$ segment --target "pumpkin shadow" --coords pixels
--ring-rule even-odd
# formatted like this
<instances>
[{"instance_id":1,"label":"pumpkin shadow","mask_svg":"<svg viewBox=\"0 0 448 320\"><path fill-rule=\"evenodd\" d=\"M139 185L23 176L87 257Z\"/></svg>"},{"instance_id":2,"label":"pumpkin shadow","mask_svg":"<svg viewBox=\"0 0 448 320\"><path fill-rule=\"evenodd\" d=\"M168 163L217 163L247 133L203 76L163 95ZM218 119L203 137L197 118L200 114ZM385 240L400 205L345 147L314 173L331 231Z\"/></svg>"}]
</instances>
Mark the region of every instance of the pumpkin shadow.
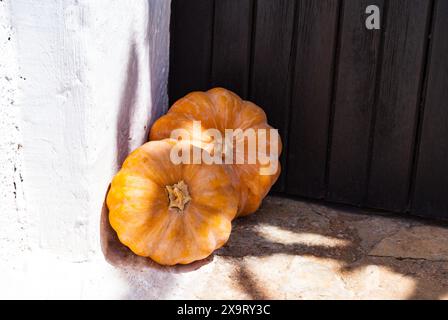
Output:
<instances>
[{"instance_id":1,"label":"pumpkin shadow","mask_svg":"<svg viewBox=\"0 0 448 320\"><path fill-rule=\"evenodd\" d=\"M104 200L101 213L100 224L100 239L102 252L107 262L115 267L128 269L132 269L140 271L151 269L169 273L185 273L197 270L213 261L214 255L209 256L208 258L185 265L165 266L159 264L149 258L139 256L135 254L127 247L120 242L116 233L110 224L108 219L109 211L105 200ZM109 185L106 196L111 186Z\"/></svg>"}]
</instances>

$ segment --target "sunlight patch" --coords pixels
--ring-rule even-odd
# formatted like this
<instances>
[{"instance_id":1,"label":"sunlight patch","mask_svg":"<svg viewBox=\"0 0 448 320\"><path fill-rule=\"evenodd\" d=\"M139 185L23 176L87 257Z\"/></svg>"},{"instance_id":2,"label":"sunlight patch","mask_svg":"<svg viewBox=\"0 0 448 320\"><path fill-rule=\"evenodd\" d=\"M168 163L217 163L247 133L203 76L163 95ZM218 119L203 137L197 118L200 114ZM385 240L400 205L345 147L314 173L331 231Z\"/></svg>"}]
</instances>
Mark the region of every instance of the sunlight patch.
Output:
<instances>
[{"instance_id":1,"label":"sunlight patch","mask_svg":"<svg viewBox=\"0 0 448 320\"><path fill-rule=\"evenodd\" d=\"M350 241L346 240L314 233L300 232L296 232L288 230L285 230L279 227L266 224L261 224L256 227L256 231L265 238L273 242L281 243L286 244L299 244L316 246L329 247L345 247L350 245Z\"/></svg>"}]
</instances>

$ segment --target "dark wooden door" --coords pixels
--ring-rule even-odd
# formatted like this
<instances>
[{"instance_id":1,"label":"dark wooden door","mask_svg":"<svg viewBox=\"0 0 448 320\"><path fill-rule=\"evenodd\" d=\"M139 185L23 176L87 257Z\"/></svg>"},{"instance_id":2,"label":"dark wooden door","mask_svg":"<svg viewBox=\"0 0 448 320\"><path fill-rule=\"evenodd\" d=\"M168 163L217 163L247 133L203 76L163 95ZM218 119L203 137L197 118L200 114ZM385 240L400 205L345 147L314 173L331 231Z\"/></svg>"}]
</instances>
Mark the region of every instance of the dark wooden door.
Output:
<instances>
[{"instance_id":1,"label":"dark wooden door","mask_svg":"<svg viewBox=\"0 0 448 320\"><path fill-rule=\"evenodd\" d=\"M169 92L171 104L192 90L205 90L217 86L225 87L258 104L267 112L270 123L279 130L285 144L282 161L284 170L274 190L286 194L353 205L448 219L448 0L173 0ZM369 5L379 6L381 14L381 29L369 30L365 27L366 9Z\"/></svg>"}]
</instances>

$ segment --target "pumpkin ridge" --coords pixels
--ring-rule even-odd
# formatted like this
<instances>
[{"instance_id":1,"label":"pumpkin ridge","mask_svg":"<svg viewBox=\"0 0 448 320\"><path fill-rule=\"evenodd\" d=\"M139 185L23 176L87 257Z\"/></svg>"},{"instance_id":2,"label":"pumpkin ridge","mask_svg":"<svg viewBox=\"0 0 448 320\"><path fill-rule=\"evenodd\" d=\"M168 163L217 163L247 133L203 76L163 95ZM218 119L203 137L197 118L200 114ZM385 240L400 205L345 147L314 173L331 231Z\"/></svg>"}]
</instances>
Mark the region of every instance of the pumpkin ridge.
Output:
<instances>
[{"instance_id":1,"label":"pumpkin ridge","mask_svg":"<svg viewBox=\"0 0 448 320\"><path fill-rule=\"evenodd\" d=\"M166 264L163 259L163 252L159 254L159 251L163 251L163 247L160 246L167 246L172 241L167 241L167 234L170 230L172 226L177 220L179 216L172 217L171 220L169 216L170 212L166 212L166 218L167 222L164 225L163 230L159 230L159 232L155 235L148 233L145 238L145 242L151 244L148 250L150 252L149 257L158 263L162 264ZM148 237L153 237L149 242Z\"/></svg>"},{"instance_id":2,"label":"pumpkin ridge","mask_svg":"<svg viewBox=\"0 0 448 320\"><path fill-rule=\"evenodd\" d=\"M215 246L207 242L202 241L203 239L197 233L198 226L193 226L193 223L196 222L195 224L201 226L199 225L207 224L207 220L203 218L201 214L198 214L198 210L192 208L190 214L184 216L184 221L185 227L188 231L190 235L194 240L195 245L201 252L199 260L206 257L210 251L213 251ZM196 221L199 220L200 222Z\"/></svg>"}]
</instances>

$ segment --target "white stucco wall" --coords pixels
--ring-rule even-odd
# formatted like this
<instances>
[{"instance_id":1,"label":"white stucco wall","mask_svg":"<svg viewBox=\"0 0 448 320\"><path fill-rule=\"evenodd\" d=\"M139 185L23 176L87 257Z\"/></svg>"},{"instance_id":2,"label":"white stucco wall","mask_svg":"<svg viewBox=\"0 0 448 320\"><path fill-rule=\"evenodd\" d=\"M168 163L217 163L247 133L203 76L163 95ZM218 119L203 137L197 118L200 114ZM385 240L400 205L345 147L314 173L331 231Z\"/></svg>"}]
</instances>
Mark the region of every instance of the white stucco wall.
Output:
<instances>
[{"instance_id":1,"label":"white stucco wall","mask_svg":"<svg viewBox=\"0 0 448 320\"><path fill-rule=\"evenodd\" d=\"M129 289L129 280L159 286L157 278L168 284L167 275L158 271L150 271L143 280L128 271L124 272L107 264L100 249L99 230L101 210L109 182L126 155L145 141L150 123L167 109L167 79L169 55L169 26L170 0L140 0L136 1L104 0L60 0L56 1L2 0L0 6L0 253L0 298L121 298ZM143 288L141 297L154 298L158 295L150 292Z\"/></svg>"}]
</instances>

